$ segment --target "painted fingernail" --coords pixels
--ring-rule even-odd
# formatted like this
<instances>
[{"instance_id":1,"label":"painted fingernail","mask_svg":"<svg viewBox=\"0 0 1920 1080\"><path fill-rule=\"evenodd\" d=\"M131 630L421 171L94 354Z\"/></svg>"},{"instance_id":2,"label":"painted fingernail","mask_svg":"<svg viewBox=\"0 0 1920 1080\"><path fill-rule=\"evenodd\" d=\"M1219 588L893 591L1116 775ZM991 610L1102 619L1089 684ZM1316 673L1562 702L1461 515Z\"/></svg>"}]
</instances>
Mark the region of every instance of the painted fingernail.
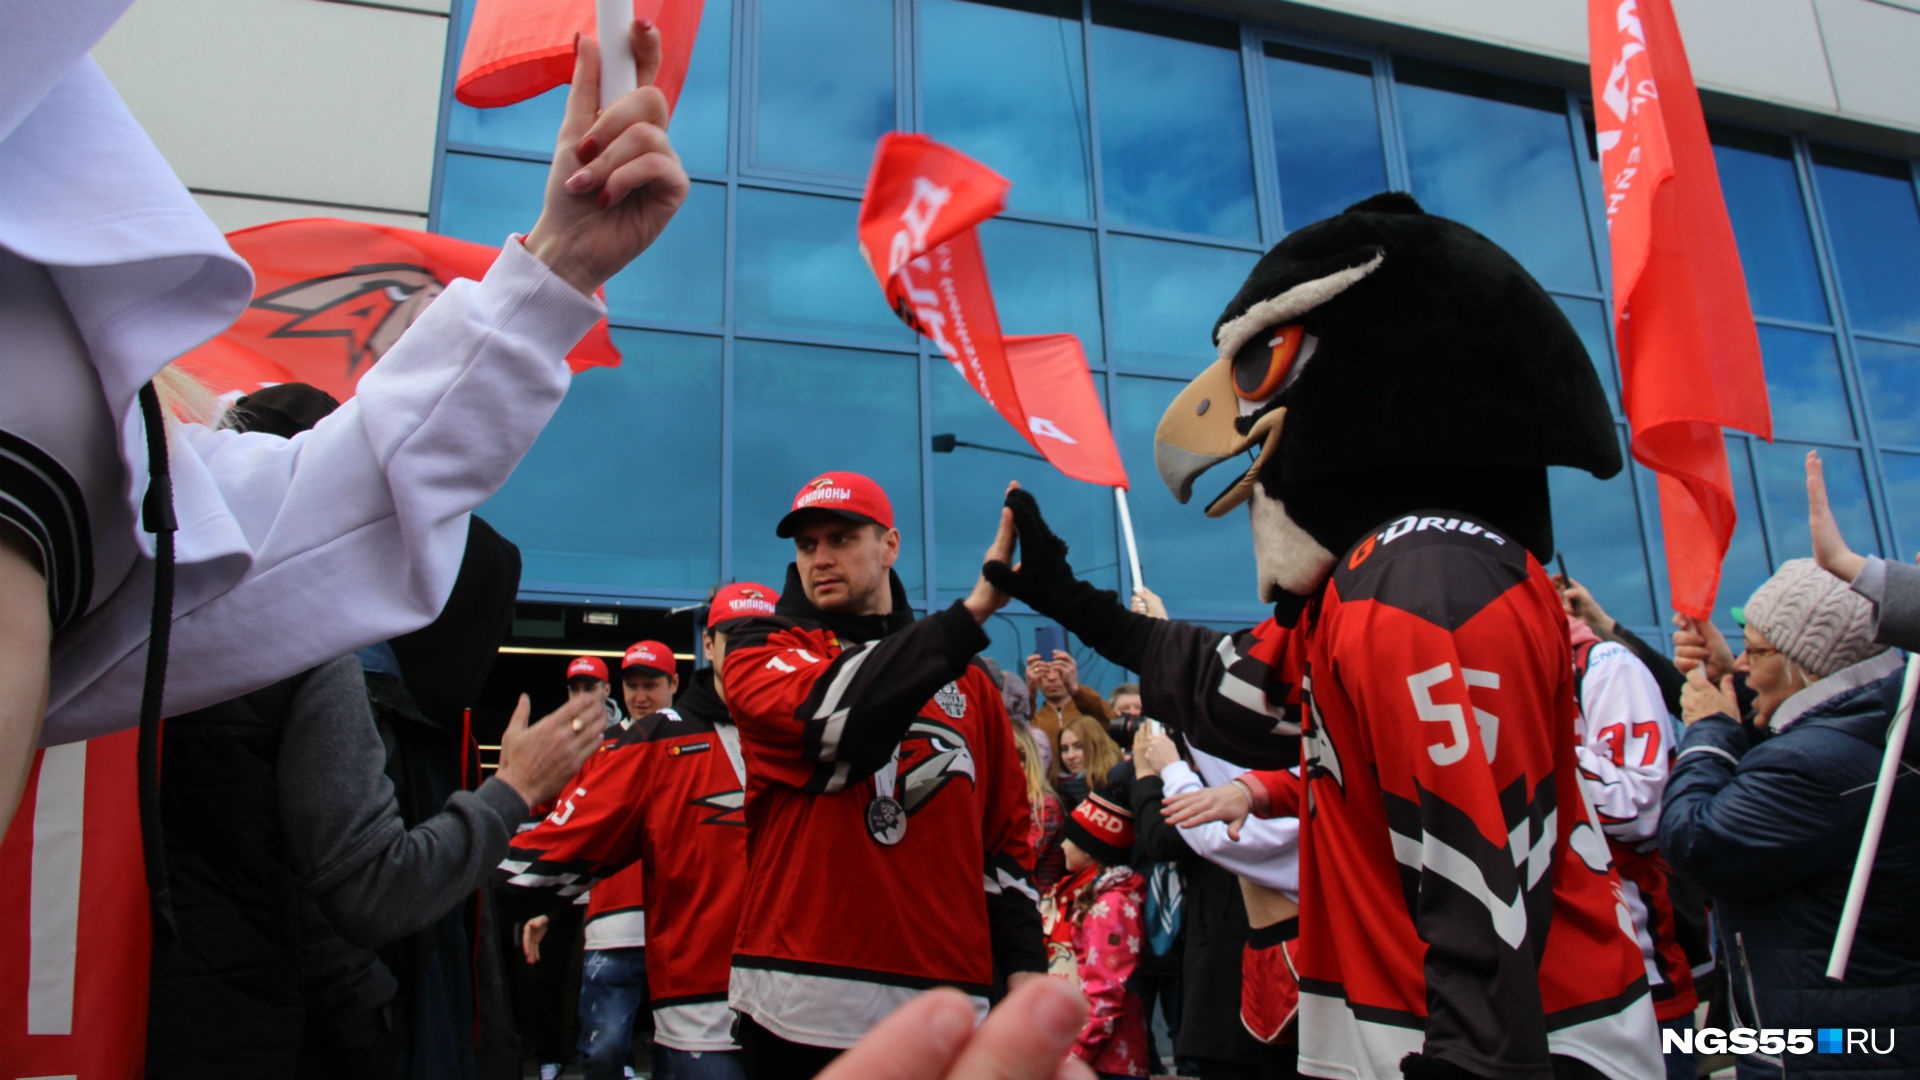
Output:
<instances>
[{"instance_id":1,"label":"painted fingernail","mask_svg":"<svg viewBox=\"0 0 1920 1080\"><path fill-rule=\"evenodd\" d=\"M613 201L610 190L603 188L598 197L597 203L599 208L603 210L609 207Z\"/></svg>"},{"instance_id":2,"label":"painted fingernail","mask_svg":"<svg viewBox=\"0 0 1920 1080\"><path fill-rule=\"evenodd\" d=\"M650 19L644 18L637 18L636 23L639 31L643 34L652 30L655 24Z\"/></svg>"},{"instance_id":3,"label":"painted fingernail","mask_svg":"<svg viewBox=\"0 0 1920 1080\"><path fill-rule=\"evenodd\" d=\"M588 169L583 168L570 175L564 185L567 191L576 195L586 193L592 186L592 175Z\"/></svg>"},{"instance_id":4,"label":"painted fingernail","mask_svg":"<svg viewBox=\"0 0 1920 1080\"><path fill-rule=\"evenodd\" d=\"M590 135L582 138L576 149L576 156L582 164L590 163L601 151L602 147L595 138Z\"/></svg>"}]
</instances>

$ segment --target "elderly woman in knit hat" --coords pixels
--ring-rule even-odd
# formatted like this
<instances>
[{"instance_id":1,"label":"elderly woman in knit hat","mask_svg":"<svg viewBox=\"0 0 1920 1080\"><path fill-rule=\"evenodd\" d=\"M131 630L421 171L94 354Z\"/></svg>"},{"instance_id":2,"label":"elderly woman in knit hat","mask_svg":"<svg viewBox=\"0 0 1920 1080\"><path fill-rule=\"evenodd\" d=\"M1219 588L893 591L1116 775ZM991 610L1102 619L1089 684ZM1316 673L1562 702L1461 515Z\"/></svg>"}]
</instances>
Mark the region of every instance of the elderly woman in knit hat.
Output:
<instances>
[{"instance_id":1,"label":"elderly woman in knit hat","mask_svg":"<svg viewBox=\"0 0 1920 1080\"><path fill-rule=\"evenodd\" d=\"M1903 655L1874 641L1874 605L1808 558L1787 562L1751 596L1744 608L1745 647L1734 666L1756 695L1750 715L1741 720L1730 676L1715 688L1696 666L1680 699L1687 728L1663 802L1658 845L1675 870L1711 895L1732 986L1733 1028L1871 1028L1894 1044L1887 1055L1794 1053L1770 1046L1739 1058L1738 1076L1920 1076L1920 920L1913 917L1920 882L1920 748L1909 742L1908 761L1882 840L1846 982L1832 984L1823 978L1902 682Z\"/></svg>"}]
</instances>

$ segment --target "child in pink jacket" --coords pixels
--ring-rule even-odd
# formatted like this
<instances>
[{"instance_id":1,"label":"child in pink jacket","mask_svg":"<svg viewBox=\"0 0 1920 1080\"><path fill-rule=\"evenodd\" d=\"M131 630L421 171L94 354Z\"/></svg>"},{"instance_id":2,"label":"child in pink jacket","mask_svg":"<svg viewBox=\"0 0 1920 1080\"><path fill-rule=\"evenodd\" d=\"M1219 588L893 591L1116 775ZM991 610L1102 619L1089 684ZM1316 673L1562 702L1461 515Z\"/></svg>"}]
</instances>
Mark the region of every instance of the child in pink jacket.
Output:
<instances>
[{"instance_id":1,"label":"child in pink jacket","mask_svg":"<svg viewBox=\"0 0 1920 1080\"><path fill-rule=\"evenodd\" d=\"M1105 1078L1136 1078L1148 1076L1148 1032L1144 1004L1126 986L1136 967L1145 938L1144 905L1148 882L1128 866L1136 830L1123 788L1110 787L1089 796L1074 810L1065 827L1066 874L1051 893L1053 912L1048 934L1054 973L1077 981L1091 1008L1087 1022L1071 1052Z\"/></svg>"}]
</instances>

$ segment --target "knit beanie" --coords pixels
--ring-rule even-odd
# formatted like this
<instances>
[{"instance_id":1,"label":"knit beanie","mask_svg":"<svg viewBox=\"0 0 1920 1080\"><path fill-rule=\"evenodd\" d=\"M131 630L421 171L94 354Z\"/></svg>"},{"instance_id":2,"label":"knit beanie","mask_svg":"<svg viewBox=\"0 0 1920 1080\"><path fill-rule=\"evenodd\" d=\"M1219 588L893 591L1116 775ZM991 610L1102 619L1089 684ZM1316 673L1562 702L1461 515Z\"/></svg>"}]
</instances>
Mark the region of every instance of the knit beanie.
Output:
<instances>
[{"instance_id":1,"label":"knit beanie","mask_svg":"<svg viewBox=\"0 0 1920 1080\"><path fill-rule=\"evenodd\" d=\"M1113 783L1090 795L1076 807L1065 826L1064 835L1096 861L1104 865L1126 865L1130 860L1135 837L1134 815L1128 807L1128 789L1123 785Z\"/></svg>"},{"instance_id":2,"label":"knit beanie","mask_svg":"<svg viewBox=\"0 0 1920 1080\"><path fill-rule=\"evenodd\" d=\"M1884 651L1888 647L1873 641L1875 620L1872 602L1853 592L1849 585L1819 567L1811 557L1790 560L1754 592L1744 608L1744 619L1773 646L1816 678L1822 678Z\"/></svg>"}]
</instances>

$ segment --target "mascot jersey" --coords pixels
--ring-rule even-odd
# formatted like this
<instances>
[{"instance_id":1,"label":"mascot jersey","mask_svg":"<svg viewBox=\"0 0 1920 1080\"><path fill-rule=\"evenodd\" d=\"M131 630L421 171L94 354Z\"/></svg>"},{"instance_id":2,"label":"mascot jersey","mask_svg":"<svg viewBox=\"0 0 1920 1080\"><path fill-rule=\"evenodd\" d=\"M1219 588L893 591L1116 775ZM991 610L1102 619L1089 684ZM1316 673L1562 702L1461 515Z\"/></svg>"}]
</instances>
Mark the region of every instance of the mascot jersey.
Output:
<instances>
[{"instance_id":1,"label":"mascot jersey","mask_svg":"<svg viewBox=\"0 0 1920 1080\"><path fill-rule=\"evenodd\" d=\"M902 590L896 593L895 616L886 626L856 627L862 616L827 627L791 571L778 608L783 616L744 620L730 633L723 674L730 706L744 739L748 771L749 879L734 963L732 1007L782 1039L817 1047L846 1047L919 991L944 984L964 990L984 1017L996 971L1045 970L1025 787L1000 689L971 658L988 640L961 604L913 622Z\"/></svg>"},{"instance_id":2,"label":"mascot jersey","mask_svg":"<svg viewBox=\"0 0 1920 1080\"><path fill-rule=\"evenodd\" d=\"M1470 518L1438 513L1397 519L1342 557L1299 637L1306 658L1305 789L1290 772L1259 774L1279 810L1301 817L1301 935L1293 951L1300 982L1301 1072L1328 1077L1397 1076L1404 1056L1416 1052L1484 1077L1548 1077L1550 1054L1576 1058L1619 1080L1661 1074L1646 1022L1646 976L1600 826L1583 795L1577 770L1570 654L1558 597L1527 550Z\"/></svg>"}]
</instances>

